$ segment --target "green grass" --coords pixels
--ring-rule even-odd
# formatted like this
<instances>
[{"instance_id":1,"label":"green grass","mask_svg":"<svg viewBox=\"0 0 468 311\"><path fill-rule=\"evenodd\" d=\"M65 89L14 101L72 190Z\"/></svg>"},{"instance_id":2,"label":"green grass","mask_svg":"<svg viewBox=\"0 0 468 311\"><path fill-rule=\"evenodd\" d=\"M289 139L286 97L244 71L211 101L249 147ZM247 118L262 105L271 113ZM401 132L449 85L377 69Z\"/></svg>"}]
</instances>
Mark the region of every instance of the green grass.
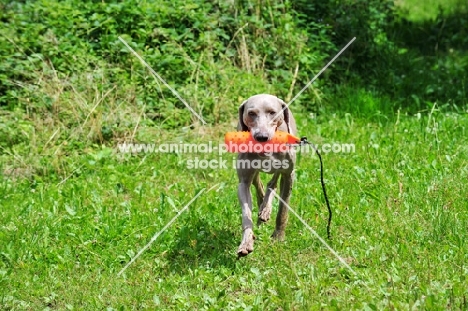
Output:
<instances>
[{"instance_id":1,"label":"green grass","mask_svg":"<svg viewBox=\"0 0 468 311\"><path fill-rule=\"evenodd\" d=\"M464 114L445 113L435 108L417 115L395 115L389 120L376 120L326 113L316 118L297 114L300 132L316 143L337 142L356 144L356 152L352 154L324 154L326 180L334 216L331 245L359 275L352 275L291 213L285 243L270 240L274 221L255 229L257 238L254 252L246 258L236 259L236 250L241 237L240 214L236 193L237 180L235 170L186 170L186 161L196 156L217 159L216 154L152 154L121 157L113 149L96 147L85 154L42 159L43 165L50 168L47 175L22 176L25 171L8 169L7 160L2 163L4 174L0 179L0 306L6 310L71 309L75 310L184 309L230 310L389 309L466 309L468 247L465 242L467 238L466 181L468 173L467 138L468 117ZM297 168L297 175L291 205L321 236L326 237L326 210L320 187L317 157L303 153ZM205 193L119 277L117 273L199 190L214 187ZM221 140L221 128L208 135L198 129L183 135L174 131L174 137L193 142ZM224 158L231 159L234 155L226 154Z\"/></svg>"}]
</instances>

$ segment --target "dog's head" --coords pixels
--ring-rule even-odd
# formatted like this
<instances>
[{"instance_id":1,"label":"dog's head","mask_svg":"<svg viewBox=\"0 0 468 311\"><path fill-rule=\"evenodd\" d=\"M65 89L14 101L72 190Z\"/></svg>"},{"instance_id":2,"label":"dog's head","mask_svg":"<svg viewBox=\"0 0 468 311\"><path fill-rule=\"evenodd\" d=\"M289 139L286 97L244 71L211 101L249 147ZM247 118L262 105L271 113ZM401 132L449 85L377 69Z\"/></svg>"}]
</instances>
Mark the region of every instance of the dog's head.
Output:
<instances>
[{"instance_id":1,"label":"dog's head","mask_svg":"<svg viewBox=\"0 0 468 311\"><path fill-rule=\"evenodd\" d=\"M251 97L242 103L239 109L239 119L238 130L246 131L250 131L253 137L256 141L263 142L269 141L273 138L274 134L277 129L290 133L289 121L290 121L290 110L282 100L272 95L264 94L260 94Z\"/></svg>"}]
</instances>

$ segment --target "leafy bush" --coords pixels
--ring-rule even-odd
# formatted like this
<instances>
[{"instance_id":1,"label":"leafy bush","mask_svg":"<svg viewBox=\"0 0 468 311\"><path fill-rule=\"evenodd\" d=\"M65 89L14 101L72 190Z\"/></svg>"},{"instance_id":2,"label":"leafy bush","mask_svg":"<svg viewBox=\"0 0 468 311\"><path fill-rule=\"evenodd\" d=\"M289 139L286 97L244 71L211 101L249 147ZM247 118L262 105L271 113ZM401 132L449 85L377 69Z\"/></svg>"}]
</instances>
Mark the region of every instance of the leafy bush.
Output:
<instances>
[{"instance_id":1,"label":"leafy bush","mask_svg":"<svg viewBox=\"0 0 468 311\"><path fill-rule=\"evenodd\" d=\"M25 102L24 97L30 97L32 92L41 92L34 87L45 65L57 70L57 76L66 77L92 71L97 67L105 67L108 83L137 85L135 103L145 104L149 113L161 121L177 115L176 121L170 127L190 124L191 115L175 112L186 108L149 75L147 71L118 39L120 35L161 75L178 90L191 89L189 100L201 101L198 92L211 94L204 104L199 103L195 108L203 113L211 123L226 121L230 114L220 113L216 116L211 115L215 111L229 111L240 103L237 97L260 92L258 89L249 88L233 94L230 90L240 90L231 83L237 76L251 76L248 84L254 86L270 84L272 92L282 97L292 96L295 80L307 82L311 70L320 67L327 54L317 46L307 46L308 35L296 27L293 15L288 4L273 5L264 11L259 1L252 5L239 3L235 5L209 3L197 1L166 1L154 3L131 0L119 3L109 3L71 0L60 2L43 0L26 3L14 2L4 6L2 19L3 32L0 52L8 61L0 68L1 90L0 105L28 107L34 109L51 107L50 95L45 102L36 96L34 102ZM205 90L213 87L213 80L205 69L221 71L216 79L216 89L211 92ZM231 96L224 96L226 108L218 105L213 99L226 92ZM300 68L298 75L294 76L295 67ZM194 87L185 87L195 84L197 92L193 92Z\"/></svg>"},{"instance_id":2,"label":"leafy bush","mask_svg":"<svg viewBox=\"0 0 468 311\"><path fill-rule=\"evenodd\" d=\"M222 123L232 119L240 102L250 95L263 92L272 93L288 101L314 76L331 57L355 35L358 40L297 100L295 110L315 111L324 100L331 109L338 109L332 94L346 83L368 91L386 94L399 105L420 110L427 101L442 100L458 104L466 104L466 58L461 55L466 42L466 17L461 13L455 20L441 15L435 22L422 25L396 19L397 13L391 0L310 2L305 0L277 2L248 1L218 2L193 0L104 2L68 0L62 1L40 0L30 2L14 1L0 5L0 103L0 109L11 111L17 108L28 113L58 116L66 119L68 128L83 127L82 122L97 113L104 116L113 115L109 96L102 96L111 89L113 103L123 101L132 121L120 114L119 118L101 126L107 130L127 124L130 128L119 133L90 135L97 138L124 136L140 123L168 128L187 126L197 121L177 98L149 72L118 38L122 37L211 124ZM436 55L426 48L435 45L439 47ZM97 103L94 92L99 91L103 102Z\"/></svg>"},{"instance_id":3,"label":"leafy bush","mask_svg":"<svg viewBox=\"0 0 468 311\"><path fill-rule=\"evenodd\" d=\"M347 52L335 62L331 78L336 82L342 82L349 78L361 80L367 83L381 76L381 66L393 52L393 43L388 36L387 32L393 23L394 11L393 1L387 0L354 0L319 2L312 2L304 0L294 1L294 9L299 12L299 22L306 28L322 24L327 25L326 31L334 49L338 50L354 37L358 38L349 48ZM314 29L308 29L308 33L313 33Z\"/></svg>"}]
</instances>

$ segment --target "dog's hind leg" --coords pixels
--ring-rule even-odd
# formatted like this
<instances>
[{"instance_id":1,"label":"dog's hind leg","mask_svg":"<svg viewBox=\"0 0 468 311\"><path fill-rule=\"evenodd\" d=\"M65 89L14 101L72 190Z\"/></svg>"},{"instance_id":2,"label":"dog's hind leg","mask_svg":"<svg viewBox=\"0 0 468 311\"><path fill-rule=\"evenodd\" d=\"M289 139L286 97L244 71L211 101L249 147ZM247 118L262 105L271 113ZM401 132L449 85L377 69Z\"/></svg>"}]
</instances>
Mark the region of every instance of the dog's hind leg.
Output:
<instances>
[{"instance_id":1,"label":"dog's hind leg","mask_svg":"<svg viewBox=\"0 0 468 311\"><path fill-rule=\"evenodd\" d=\"M264 200L265 195L265 191L262 183L260 179L260 176L259 171L257 171L253 179L253 184L256 190L256 195L258 208L260 209L262 204Z\"/></svg>"},{"instance_id":2,"label":"dog's hind leg","mask_svg":"<svg viewBox=\"0 0 468 311\"><path fill-rule=\"evenodd\" d=\"M272 179L268 182L267 187L266 193L264 196L263 202L261 204L259 208L258 217L258 225L269 220L271 215L272 209L272 203L274 195L273 191L276 191L277 183L280 173L274 173Z\"/></svg>"},{"instance_id":3,"label":"dog's hind leg","mask_svg":"<svg viewBox=\"0 0 468 311\"><path fill-rule=\"evenodd\" d=\"M280 185L280 195L281 199L279 205L279 209L276 220L276 227L272 237L279 240L283 240L285 236L285 229L288 219L288 206L290 197L294 180L294 171L289 174L282 174Z\"/></svg>"}]
</instances>

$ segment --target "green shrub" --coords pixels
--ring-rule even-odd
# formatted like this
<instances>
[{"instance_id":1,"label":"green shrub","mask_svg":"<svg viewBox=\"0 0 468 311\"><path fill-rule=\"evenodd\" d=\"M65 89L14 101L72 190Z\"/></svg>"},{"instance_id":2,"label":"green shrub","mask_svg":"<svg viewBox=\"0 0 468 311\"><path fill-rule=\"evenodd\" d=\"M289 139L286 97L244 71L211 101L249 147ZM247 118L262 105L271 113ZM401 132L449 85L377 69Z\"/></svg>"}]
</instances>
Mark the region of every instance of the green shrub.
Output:
<instances>
[{"instance_id":1,"label":"green shrub","mask_svg":"<svg viewBox=\"0 0 468 311\"><path fill-rule=\"evenodd\" d=\"M289 5L272 5L264 11L259 1L251 5L238 2L233 6L229 4L216 4L197 1L165 1L156 3L129 0L121 3L83 2L72 0L59 2L43 0L24 3L14 2L4 7L2 19L1 54L7 61L0 69L2 95L0 99L0 105L51 107L50 102L24 102L24 94L30 94L35 82L44 66L49 66L65 77L91 71L97 66L105 66L109 83L137 85L135 103L146 103L149 111L163 120L175 114L171 111L185 109L181 103L149 76L148 72L118 39L120 35L162 76L179 91L187 85L196 84L198 90L212 87L212 80L204 78L211 75L201 73L206 69L223 68L215 92L224 93L231 88L232 75L251 75L250 82L255 79L266 81L252 84L272 84L272 92L282 97L291 97L293 80L305 84L313 70L321 66L327 54L317 45L308 45L308 34L297 27ZM199 107L211 122L226 121L225 113L213 118L214 103L209 101ZM259 92L254 89L230 95L238 105L238 97ZM180 120L170 126L189 125L191 116L184 118L181 113ZM299 70L298 76L293 76L296 66ZM187 94L200 97L201 94Z\"/></svg>"},{"instance_id":2,"label":"green shrub","mask_svg":"<svg viewBox=\"0 0 468 311\"><path fill-rule=\"evenodd\" d=\"M0 5L0 108L9 111L16 109L32 114L65 118L68 128L83 127L82 123L97 113L103 116L115 115L114 104L96 101L112 89L112 103L122 102L117 106L130 113L101 125L105 130L126 124L131 128L121 130L120 134L90 135L98 141L105 137L117 137L131 131L139 124L172 128L191 125L196 119L174 95L151 74L118 38L122 37L173 87L212 125L232 120L240 101L253 94L264 92L272 93L288 101L321 69L332 56L354 36L358 39L294 104L297 111L316 111L323 102L331 109L341 109L335 102L335 86L351 85L373 94L382 94L408 110L416 110L426 107L426 103L441 100L457 105L466 104L467 62L463 52L466 45L466 15L462 9L454 18L441 15L434 21L423 24L397 19L398 13L391 0L349 0L314 2L304 0L276 2L250 1L221 2L192 0L139 1L135 0L117 1L40 0L36 1L13 1Z\"/></svg>"}]
</instances>

